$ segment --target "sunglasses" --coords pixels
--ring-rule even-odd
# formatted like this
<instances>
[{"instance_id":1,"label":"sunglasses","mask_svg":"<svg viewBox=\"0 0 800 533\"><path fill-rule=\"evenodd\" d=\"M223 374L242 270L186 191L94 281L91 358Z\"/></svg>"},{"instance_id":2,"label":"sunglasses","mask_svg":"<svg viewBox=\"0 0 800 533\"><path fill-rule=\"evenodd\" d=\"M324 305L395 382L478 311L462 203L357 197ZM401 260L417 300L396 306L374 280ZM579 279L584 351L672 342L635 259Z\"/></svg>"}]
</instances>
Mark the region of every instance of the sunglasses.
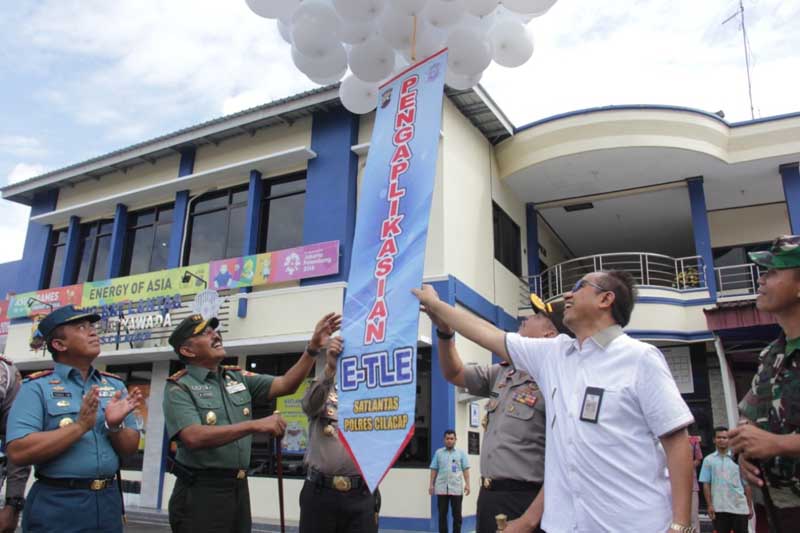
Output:
<instances>
[{"instance_id":1,"label":"sunglasses","mask_svg":"<svg viewBox=\"0 0 800 533\"><path fill-rule=\"evenodd\" d=\"M609 291L609 290L597 284L585 279L579 279L572 288L570 292L573 293L577 292L585 286L590 286L600 291L605 292Z\"/></svg>"}]
</instances>

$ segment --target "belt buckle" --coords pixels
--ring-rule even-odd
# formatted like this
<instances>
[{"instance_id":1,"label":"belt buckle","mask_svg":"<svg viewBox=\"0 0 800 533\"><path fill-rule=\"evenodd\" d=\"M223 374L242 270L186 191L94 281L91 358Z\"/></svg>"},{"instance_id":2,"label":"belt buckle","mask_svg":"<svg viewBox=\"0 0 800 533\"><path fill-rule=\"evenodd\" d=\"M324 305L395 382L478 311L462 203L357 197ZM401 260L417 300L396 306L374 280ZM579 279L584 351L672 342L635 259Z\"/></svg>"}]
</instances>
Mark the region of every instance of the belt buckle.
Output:
<instances>
[{"instance_id":1,"label":"belt buckle","mask_svg":"<svg viewBox=\"0 0 800 533\"><path fill-rule=\"evenodd\" d=\"M237 471L236 479L241 480L245 479L246 477L246 470L241 469Z\"/></svg>"},{"instance_id":2,"label":"belt buckle","mask_svg":"<svg viewBox=\"0 0 800 533\"><path fill-rule=\"evenodd\" d=\"M483 487L488 490L489 489L490 489L492 484L492 480L489 478L484 478L483 481Z\"/></svg>"},{"instance_id":3,"label":"belt buckle","mask_svg":"<svg viewBox=\"0 0 800 533\"><path fill-rule=\"evenodd\" d=\"M350 478L346 476L333 476L333 485L335 489L341 492L346 492L352 489L352 484Z\"/></svg>"},{"instance_id":4,"label":"belt buckle","mask_svg":"<svg viewBox=\"0 0 800 533\"><path fill-rule=\"evenodd\" d=\"M89 489L93 491L97 491L105 489L107 485L107 480L103 479L96 479L91 482Z\"/></svg>"}]
</instances>

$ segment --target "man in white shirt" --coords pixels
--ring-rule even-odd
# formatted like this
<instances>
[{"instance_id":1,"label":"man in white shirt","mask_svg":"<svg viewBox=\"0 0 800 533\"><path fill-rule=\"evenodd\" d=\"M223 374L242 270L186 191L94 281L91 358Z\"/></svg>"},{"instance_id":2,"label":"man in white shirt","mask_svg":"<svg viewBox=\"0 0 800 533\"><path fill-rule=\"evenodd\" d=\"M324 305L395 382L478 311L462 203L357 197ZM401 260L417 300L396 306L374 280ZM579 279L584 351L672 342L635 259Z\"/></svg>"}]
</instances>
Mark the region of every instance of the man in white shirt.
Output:
<instances>
[{"instance_id":1,"label":"man in white shirt","mask_svg":"<svg viewBox=\"0 0 800 533\"><path fill-rule=\"evenodd\" d=\"M549 533L583 532L588 533L631 531L644 533L693 532L690 517L693 466L686 427L694 420L679 392L661 352L654 346L637 341L621 332L629 320L636 295L632 278L626 273L614 271L587 274L565 296L564 322L577 338L560 335L554 339L529 339L503 331L464 310L452 307L441 301L432 286L412 290L422 304L459 333L534 376L547 400L547 445L545 453L544 512L541 526Z\"/></svg>"}]
</instances>

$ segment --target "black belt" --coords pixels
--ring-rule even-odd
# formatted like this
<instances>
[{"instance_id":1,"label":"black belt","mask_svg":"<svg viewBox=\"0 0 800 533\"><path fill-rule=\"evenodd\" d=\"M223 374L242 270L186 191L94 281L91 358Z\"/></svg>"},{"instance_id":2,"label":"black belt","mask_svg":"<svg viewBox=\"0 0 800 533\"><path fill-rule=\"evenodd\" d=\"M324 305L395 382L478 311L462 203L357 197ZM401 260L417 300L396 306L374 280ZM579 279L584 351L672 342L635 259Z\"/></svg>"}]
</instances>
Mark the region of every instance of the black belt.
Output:
<instances>
[{"instance_id":1,"label":"black belt","mask_svg":"<svg viewBox=\"0 0 800 533\"><path fill-rule=\"evenodd\" d=\"M485 490L492 491L515 492L538 492L542 485L541 483L517 480L509 479L497 479L485 478L481 477L482 482L481 487Z\"/></svg>"},{"instance_id":2,"label":"black belt","mask_svg":"<svg viewBox=\"0 0 800 533\"><path fill-rule=\"evenodd\" d=\"M317 470L309 468L306 479L316 485L334 489L341 492L346 492L366 486L365 482L361 476L354 476L338 475L330 476L323 474Z\"/></svg>"},{"instance_id":3,"label":"black belt","mask_svg":"<svg viewBox=\"0 0 800 533\"><path fill-rule=\"evenodd\" d=\"M41 475L37 473L36 477L39 482L45 485L61 488L78 489L97 491L112 488L114 484L115 477L95 479L77 478L52 478Z\"/></svg>"},{"instance_id":4,"label":"black belt","mask_svg":"<svg viewBox=\"0 0 800 533\"><path fill-rule=\"evenodd\" d=\"M247 470L243 469L218 469L214 468L202 469L191 468L184 465L173 460L168 460L168 465L167 470L181 479L191 484L198 480L245 480L247 477Z\"/></svg>"}]
</instances>

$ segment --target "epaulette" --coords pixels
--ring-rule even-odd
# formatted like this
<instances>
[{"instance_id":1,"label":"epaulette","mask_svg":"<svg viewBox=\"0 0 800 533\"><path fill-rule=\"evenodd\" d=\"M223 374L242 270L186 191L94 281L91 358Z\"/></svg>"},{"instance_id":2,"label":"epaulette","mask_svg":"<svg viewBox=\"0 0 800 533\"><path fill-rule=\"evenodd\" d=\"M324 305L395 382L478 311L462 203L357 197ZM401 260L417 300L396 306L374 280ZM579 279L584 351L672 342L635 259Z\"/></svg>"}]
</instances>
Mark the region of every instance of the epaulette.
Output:
<instances>
[{"instance_id":1,"label":"epaulette","mask_svg":"<svg viewBox=\"0 0 800 533\"><path fill-rule=\"evenodd\" d=\"M167 378L167 381L178 382L178 380L182 377L187 373L187 368L186 370L185 368L178 371Z\"/></svg>"},{"instance_id":2,"label":"epaulette","mask_svg":"<svg viewBox=\"0 0 800 533\"><path fill-rule=\"evenodd\" d=\"M14 364L11 360L7 359L4 355L0 355L0 361L1 361L9 365L13 365Z\"/></svg>"},{"instance_id":3,"label":"epaulette","mask_svg":"<svg viewBox=\"0 0 800 533\"><path fill-rule=\"evenodd\" d=\"M33 374L28 375L25 379L27 381L33 380L48 376L54 373L54 370L50 369L51 370L44 370L32 373Z\"/></svg>"},{"instance_id":4,"label":"epaulette","mask_svg":"<svg viewBox=\"0 0 800 533\"><path fill-rule=\"evenodd\" d=\"M222 367L224 370L228 370L241 372L242 370L239 366L233 365L222 365Z\"/></svg>"},{"instance_id":5,"label":"epaulette","mask_svg":"<svg viewBox=\"0 0 800 533\"><path fill-rule=\"evenodd\" d=\"M500 362L499 365L503 367L508 367L512 365L507 361L504 360Z\"/></svg>"},{"instance_id":6,"label":"epaulette","mask_svg":"<svg viewBox=\"0 0 800 533\"><path fill-rule=\"evenodd\" d=\"M120 376L116 374L103 371L99 371L100 374L104 376L113 378L123 382L124 384L124 379Z\"/></svg>"}]
</instances>

